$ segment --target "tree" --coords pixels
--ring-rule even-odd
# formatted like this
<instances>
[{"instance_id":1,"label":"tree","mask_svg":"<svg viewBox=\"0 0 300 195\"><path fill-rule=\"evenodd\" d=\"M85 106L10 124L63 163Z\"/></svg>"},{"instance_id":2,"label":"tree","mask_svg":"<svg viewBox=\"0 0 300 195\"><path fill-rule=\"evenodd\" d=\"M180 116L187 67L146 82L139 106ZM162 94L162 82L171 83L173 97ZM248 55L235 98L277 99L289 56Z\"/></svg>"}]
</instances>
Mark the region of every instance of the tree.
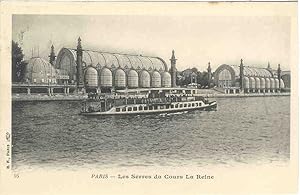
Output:
<instances>
[{"instance_id":1,"label":"tree","mask_svg":"<svg viewBox=\"0 0 300 195\"><path fill-rule=\"evenodd\" d=\"M208 72L204 71L203 70L201 78L199 82L200 82L201 86L208 86L209 85L208 82Z\"/></svg>"},{"instance_id":2,"label":"tree","mask_svg":"<svg viewBox=\"0 0 300 195\"><path fill-rule=\"evenodd\" d=\"M23 60L24 56L21 46L20 48L17 42L12 41L12 82L19 82L23 79L25 71L26 64Z\"/></svg>"},{"instance_id":3,"label":"tree","mask_svg":"<svg viewBox=\"0 0 300 195\"><path fill-rule=\"evenodd\" d=\"M185 86L191 83L191 76L189 75L185 77L184 78L184 79L182 83L184 86Z\"/></svg>"},{"instance_id":4,"label":"tree","mask_svg":"<svg viewBox=\"0 0 300 195\"><path fill-rule=\"evenodd\" d=\"M202 74L199 70L197 73L197 84L200 84L200 82L202 78Z\"/></svg>"},{"instance_id":5,"label":"tree","mask_svg":"<svg viewBox=\"0 0 300 195\"><path fill-rule=\"evenodd\" d=\"M198 71L198 69L194 67L190 70L193 70L191 71L197 73Z\"/></svg>"},{"instance_id":6,"label":"tree","mask_svg":"<svg viewBox=\"0 0 300 195\"><path fill-rule=\"evenodd\" d=\"M177 76L176 77L176 85L178 86L182 86L182 77L183 76L179 75Z\"/></svg>"}]
</instances>

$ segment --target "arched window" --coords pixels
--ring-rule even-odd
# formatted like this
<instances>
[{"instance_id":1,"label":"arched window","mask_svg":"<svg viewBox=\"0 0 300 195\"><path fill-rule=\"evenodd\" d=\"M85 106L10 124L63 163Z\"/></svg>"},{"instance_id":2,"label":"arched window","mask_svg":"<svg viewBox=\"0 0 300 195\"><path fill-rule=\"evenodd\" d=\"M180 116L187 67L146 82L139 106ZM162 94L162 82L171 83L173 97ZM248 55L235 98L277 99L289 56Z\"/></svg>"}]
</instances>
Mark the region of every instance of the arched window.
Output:
<instances>
[{"instance_id":1,"label":"arched window","mask_svg":"<svg viewBox=\"0 0 300 195\"><path fill-rule=\"evenodd\" d=\"M219 79L218 79L221 86L225 87L223 88L230 87L231 87L232 84L231 81L232 80L230 71L226 69L222 70L219 74Z\"/></svg>"},{"instance_id":2,"label":"arched window","mask_svg":"<svg viewBox=\"0 0 300 195\"><path fill-rule=\"evenodd\" d=\"M219 80L231 80L231 74L229 70L226 69L222 70L219 74Z\"/></svg>"}]
</instances>

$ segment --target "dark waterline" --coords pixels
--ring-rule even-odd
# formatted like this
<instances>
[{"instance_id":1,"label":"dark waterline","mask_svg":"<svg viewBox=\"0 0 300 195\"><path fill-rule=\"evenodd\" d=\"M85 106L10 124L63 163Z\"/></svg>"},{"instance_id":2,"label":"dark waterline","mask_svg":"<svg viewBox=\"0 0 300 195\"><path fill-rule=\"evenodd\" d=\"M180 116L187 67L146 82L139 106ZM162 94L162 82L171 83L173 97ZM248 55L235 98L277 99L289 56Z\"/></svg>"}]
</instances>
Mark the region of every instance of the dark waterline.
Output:
<instances>
[{"instance_id":1,"label":"dark waterline","mask_svg":"<svg viewBox=\"0 0 300 195\"><path fill-rule=\"evenodd\" d=\"M256 98L240 98L218 99L218 110L214 112L205 112L195 111L179 115L165 116L154 115L132 116L88 117L79 115L80 107L80 102L76 101L48 102L13 102L13 119L12 123L13 143L13 152L12 159L14 168L31 167L55 168L80 167L93 167L108 168L132 166L200 166L225 164L230 165L234 163L260 163L285 162L289 160L290 152L290 97L258 97Z\"/></svg>"}]
</instances>

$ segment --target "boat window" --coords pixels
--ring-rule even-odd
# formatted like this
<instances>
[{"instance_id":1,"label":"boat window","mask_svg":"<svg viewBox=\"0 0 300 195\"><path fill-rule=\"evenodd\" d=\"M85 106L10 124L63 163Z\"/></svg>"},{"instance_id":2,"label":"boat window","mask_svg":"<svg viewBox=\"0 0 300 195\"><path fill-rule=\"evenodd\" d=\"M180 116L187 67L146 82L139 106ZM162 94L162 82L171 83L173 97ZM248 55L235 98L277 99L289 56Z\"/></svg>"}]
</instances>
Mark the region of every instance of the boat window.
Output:
<instances>
[{"instance_id":1,"label":"boat window","mask_svg":"<svg viewBox=\"0 0 300 195\"><path fill-rule=\"evenodd\" d=\"M139 110L142 110L144 108L141 106L139 106Z\"/></svg>"},{"instance_id":2,"label":"boat window","mask_svg":"<svg viewBox=\"0 0 300 195\"><path fill-rule=\"evenodd\" d=\"M145 105L144 110L148 110L148 107L146 106Z\"/></svg>"},{"instance_id":3,"label":"boat window","mask_svg":"<svg viewBox=\"0 0 300 195\"><path fill-rule=\"evenodd\" d=\"M194 105L196 104L192 103L192 107L196 106Z\"/></svg>"},{"instance_id":4,"label":"boat window","mask_svg":"<svg viewBox=\"0 0 300 195\"><path fill-rule=\"evenodd\" d=\"M123 107L122 110L124 113L126 111L126 107Z\"/></svg>"},{"instance_id":5,"label":"boat window","mask_svg":"<svg viewBox=\"0 0 300 195\"><path fill-rule=\"evenodd\" d=\"M174 108L174 105L172 103L171 108Z\"/></svg>"},{"instance_id":6,"label":"boat window","mask_svg":"<svg viewBox=\"0 0 300 195\"><path fill-rule=\"evenodd\" d=\"M176 103L175 108L178 108L178 104L177 105Z\"/></svg>"},{"instance_id":7,"label":"boat window","mask_svg":"<svg viewBox=\"0 0 300 195\"><path fill-rule=\"evenodd\" d=\"M202 106L202 104L203 103L199 102L199 106Z\"/></svg>"},{"instance_id":8,"label":"boat window","mask_svg":"<svg viewBox=\"0 0 300 195\"><path fill-rule=\"evenodd\" d=\"M187 107L187 104L184 104L184 107Z\"/></svg>"},{"instance_id":9,"label":"boat window","mask_svg":"<svg viewBox=\"0 0 300 195\"><path fill-rule=\"evenodd\" d=\"M183 104L180 104L180 108L184 107L183 106Z\"/></svg>"},{"instance_id":10,"label":"boat window","mask_svg":"<svg viewBox=\"0 0 300 195\"><path fill-rule=\"evenodd\" d=\"M153 110L153 106L149 106L149 110Z\"/></svg>"},{"instance_id":11,"label":"boat window","mask_svg":"<svg viewBox=\"0 0 300 195\"><path fill-rule=\"evenodd\" d=\"M154 109L157 110L158 108L157 104L156 106L155 104Z\"/></svg>"},{"instance_id":12,"label":"boat window","mask_svg":"<svg viewBox=\"0 0 300 195\"><path fill-rule=\"evenodd\" d=\"M133 111L137 111L137 107L133 107Z\"/></svg>"},{"instance_id":13,"label":"boat window","mask_svg":"<svg viewBox=\"0 0 300 195\"><path fill-rule=\"evenodd\" d=\"M116 108L116 112L120 112L120 108Z\"/></svg>"},{"instance_id":14,"label":"boat window","mask_svg":"<svg viewBox=\"0 0 300 195\"><path fill-rule=\"evenodd\" d=\"M188 107L191 107L191 104L189 102Z\"/></svg>"},{"instance_id":15,"label":"boat window","mask_svg":"<svg viewBox=\"0 0 300 195\"><path fill-rule=\"evenodd\" d=\"M132 107L128 107L128 111L132 111Z\"/></svg>"},{"instance_id":16,"label":"boat window","mask_svg":"<svg viewBox=\"0 0 300 195\"><path fill-rule=\"evenodd\" d=\"M196 103L196 106L198 106L198 103Z\"/></svg>"},{"instance_id":17,"label":"boat window","mask_svg":"<svg viewBox=\"0 0 300 195\"><path fill-rule=\"evenodd\" d=\"M169 109L171 107L168 105L166 105L166 109Z\"/></svg>"},{"instance_id":18,"label":"boat window","mask_svg":"<svg viewBox=\"0 0 300 195\"><path fill-rule=\"evenodd\" d=\"M164 109L164 106L162 105L161 104L160 109Z\"/></svg>"}]
</instances>

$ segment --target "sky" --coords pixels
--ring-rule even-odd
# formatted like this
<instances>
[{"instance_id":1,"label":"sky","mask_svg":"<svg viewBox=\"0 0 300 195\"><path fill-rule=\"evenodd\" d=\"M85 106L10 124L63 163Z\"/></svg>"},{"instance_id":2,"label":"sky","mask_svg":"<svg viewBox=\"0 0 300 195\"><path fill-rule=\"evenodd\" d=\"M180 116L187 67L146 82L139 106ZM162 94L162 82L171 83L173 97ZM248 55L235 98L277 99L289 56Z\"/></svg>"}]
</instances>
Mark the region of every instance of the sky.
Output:
<instances>
[{"instance_id":1,"label":"sky","mask_svg":"<svg viewBox=\"0 0 300 195\"><path fill-rule=\"evenodd\" d=\"M177 59L177 69L182 70L189 68L195 67L202 71L206 70L209 61L214 71L220 64L234 64L239 65L241 57L243 59L246 66L267 67L268 61L275 70L280 63L282 70L290 70L290 35L291 25L289 17L277 16L245 16L241 17L233 16L163 16L165 15L153 16L115 15L81 16L44 15L13 15L13 21L12 38L20 44L25 55L25 59L32 57L32 53L48 60L51 45L54 44L56 55L62 47L67 47L76 48L78 36L81 36L83 49L89 49L125 53L158 56L164 59L170 68L170 59L173 48Z\"/></svg>"}]
</instances>

